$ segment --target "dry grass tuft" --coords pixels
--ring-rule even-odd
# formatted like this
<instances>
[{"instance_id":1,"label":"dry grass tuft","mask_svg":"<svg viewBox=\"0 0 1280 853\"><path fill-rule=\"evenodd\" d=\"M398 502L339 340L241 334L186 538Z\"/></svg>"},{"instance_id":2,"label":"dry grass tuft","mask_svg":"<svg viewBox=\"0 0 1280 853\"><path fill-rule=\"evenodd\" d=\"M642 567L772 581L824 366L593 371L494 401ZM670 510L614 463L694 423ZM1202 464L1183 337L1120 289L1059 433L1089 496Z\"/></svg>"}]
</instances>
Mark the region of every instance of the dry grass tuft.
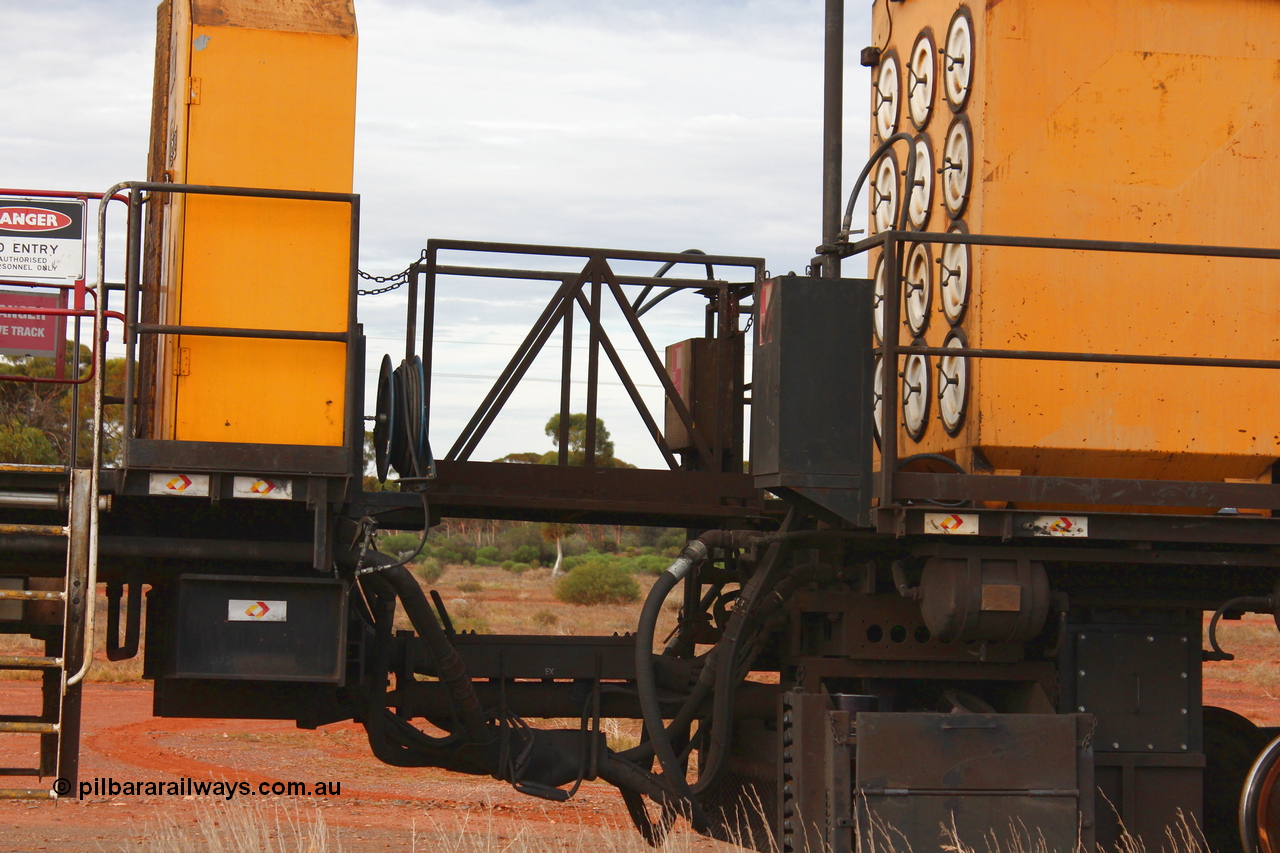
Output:
<instances>
[{"instance_id":1,"label":"dry grass tuft","mask_svg":"<svg viewBox=\"0 0 1280 853\"><path fill-rule=\"evenodd\" d=\"M292 805L254 800L224 800L195 801L196 823L194 827L180 826L171 815L158 815L155 824L149 824L140 850L144 853L261 853L326 853L343 850L339 840L327 827L322 813L317 807L304 816L295 801Z\"/></svg>"}]
</instances>

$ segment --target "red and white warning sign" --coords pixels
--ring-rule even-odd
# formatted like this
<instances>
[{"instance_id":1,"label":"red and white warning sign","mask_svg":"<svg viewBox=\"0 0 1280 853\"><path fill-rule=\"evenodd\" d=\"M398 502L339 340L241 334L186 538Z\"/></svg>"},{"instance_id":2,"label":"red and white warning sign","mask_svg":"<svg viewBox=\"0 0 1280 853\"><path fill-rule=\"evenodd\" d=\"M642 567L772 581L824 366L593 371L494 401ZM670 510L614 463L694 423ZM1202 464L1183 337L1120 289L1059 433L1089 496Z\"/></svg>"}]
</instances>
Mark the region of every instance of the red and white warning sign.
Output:
<instances>
[{"instance_id":1,"label":"red and white warning sign","mask_svg":"<svg viewBox=\"0 0 1280 853\"><path fill-rule=\"evenodd\" d=\"M0 280L62 284L72 284L84 277L85 261L85 201L0 195Z\"/></svg>"},{"instance_id":2,"label":"red and white warning sign","mask_svg":"<svg viewBox=\"0 0 1280 853\"><path fill-rule=\"evenodd\" d=\"M273 601L230 599L228 603L228 621L239 622L287 622L287 601Z\"/></svg>"},{"instance_id":3,"label":"red and white warning sign","mask_svg":"<svg viewBox=\"0 0 1280 853\"><path fill-rule=\"evenodd\" d=\"M64 338L65 318L54 315L43 315L32 313L0 313L0 354L9 355L46 357L51 358L57 355L58 342ZM58 294L9 291L0 291L0 306L36 309L66 307Z\"/></svg>"},{"instance_id":4,"label":"red and white warning sign","mask_svg":"<svg viewBox=\"0 0 1280 853\"><path fill-rule=\"evenodd\" d=\"M1030 529L1034 536L1041 536L1075 538L1088 538L1088 516L1047 515L1037 517L1031 522Z\"/></svg>"},{"instance_id":5,"label":"red and white warning sign","mask_svg":"<svg viewBox=\"0 0 1280 853\"><path fill-rule=\"evenodd\" d=\"M155 473L151 473L149 481L149 493L153 495L161 495L207 497L209 493L209 474Z\"/></svg>"},{"instance_id":6,"label":"red and white warning sign","mask_svg":"<svg viewBox=\"0 0 1280 853\"><path fill-rule=\"evenodd\" d=\"M926 513L924 520L924 532L929 533L951 535L977 535L979 531L979 516L975 513Z\"/></svg>"},{"instance_id":7,"label":"red and white warning sign","mask_svg":"<svg viewBox=\"0 0 1280 853\"><path fill-rule=\"evenodd\" d=\"M290 479L274 477L262 477L236 476L233 482L233 497L238 498L288 500L292 498L292 484Z\"/></svg>"}]
</instances>

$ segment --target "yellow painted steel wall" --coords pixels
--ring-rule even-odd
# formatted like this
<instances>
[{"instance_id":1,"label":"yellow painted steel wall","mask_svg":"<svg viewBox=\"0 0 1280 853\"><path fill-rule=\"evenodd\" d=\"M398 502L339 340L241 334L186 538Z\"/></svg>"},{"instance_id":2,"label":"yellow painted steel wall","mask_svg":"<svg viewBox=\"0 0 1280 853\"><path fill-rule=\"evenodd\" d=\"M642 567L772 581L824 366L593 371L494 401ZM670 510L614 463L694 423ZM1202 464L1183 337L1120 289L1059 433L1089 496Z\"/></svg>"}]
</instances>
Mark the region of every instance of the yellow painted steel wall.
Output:
<instances>
[{"instance_id":1,"label":"yellow painted steel wall","mask_svg":"<svg viewBox=\"0 0 1280 853\"><path fill-rule=\"evenodd\" d=\"M172 182L350 193L352 188L357 41L354 13L346 0L253 0L178 0L174 5L167 161ZM349 284L350 208L342 203L179 195L166 207L165 266L161 313L165 322L189 325L341 332L346 330ZM345 344L183 336L164 341L158 383L157 438L231 442L339 446L344 439Z\"/></svg>"},{"instance_id":2,"label":"yellow painted steel wall","mask_svg":"<svg viewBox=\"0 0 1280 853\"><path fill-rule=\"evenodd\" d=\"M975 40L972 91L963 112L971 122L975 154L971 195L960 218L972 233L1280 247L1280 228L1270 187L1280 186L1280 1L1271 0L1133 0L1123 3L1070 0L977 0L969 5ZM1089 365L989 360L969 364L968 412L957 436L949 437L938 421L938 359L930 359L931 403L929 423L919 442L901 434L899 453L945 452L972 467L975 448L993 467L1031 474L1188 479L1256 478L1280 456L1280 376L1273 372L1212 368ZM974 347L1280 359L1280 266L1273 262L987 248L974 250L970 305L959 326ZM920 30L930 26L940 47L959 4L951 0L875 1L874 43L906 58ZM955 114L937 86L928 133L939 166L946 129ZM936 267L927 343L940 347L951 326L941 312ZM939 198L939 182L927 230L944 230L952 223ZM915 132L903 107L899 125Z\"/></svg>"}]
</instances>

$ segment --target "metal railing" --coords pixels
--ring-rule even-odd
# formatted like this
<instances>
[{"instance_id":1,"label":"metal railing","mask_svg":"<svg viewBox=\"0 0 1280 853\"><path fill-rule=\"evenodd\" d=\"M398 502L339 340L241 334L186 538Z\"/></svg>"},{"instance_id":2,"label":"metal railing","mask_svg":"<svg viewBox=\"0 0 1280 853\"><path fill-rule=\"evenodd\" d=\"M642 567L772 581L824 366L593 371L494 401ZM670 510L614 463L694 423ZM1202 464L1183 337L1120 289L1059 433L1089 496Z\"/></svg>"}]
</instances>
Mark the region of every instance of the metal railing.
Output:
<instances>
[{"instance_id":1,"label":"metal railing","mask_svg":"<svg viewBox=\"0 0 1280 853\"><path fill-rule=\"evenodd\" d=\"M984 347L939 347L904 345L900 342L900 319L905 277L901 273L906 244L957 244L990 247L1269 260L1280 260L1280 250L1245 247L1052 238L910 231L900 228L837 247L840 258L882 247L886 286L880 309L884 314L882 345L876 351L885 364L880 415L881 468L876 493L881 508L901 508L905 501L943 501L974 500L1166 507L1280 507L1280 485L1187 481L1034 476L1000 476L965 474L929 474L900 471L898 358L912 355L983 359L1003 359L1106 364L1157 365L1280 370L1280 359L1236 358L1005 349Z\"/></svg>"},{"instance_id":2,"label":"metal railing","mask_svg":"<svg viewBox=\"0 0 1280 853\"><path fill-rule=\"evenodd\" d=\"M112 195L123 193L129 205L125 283L126 301L124 314L126 361L124 397L124 438L137 438L136 408L137 400L138 342L143 335L185 335L207 337L335 342L346 345L345 409L346 413L345 444L360 448L363 439L361 390L363 386L363 355L356 343L358 335L357 299L360 198L359 194L345 193L134 181L119 183L109 191ZM142 252L142 206L152 195L173 194L331 202L349 205L351 210L349 244L348 295L346 329L340 333L290 329L213 327L181 324L139 322Z\"/></svg>"},{"instance_id":3,"label":"metal railing","mask_svg":"<svg viewBox=\"0 0 1280 853\"><path fill-rule=\"evenodd\" d=\"M574 317L579 308L589 324L584 465L593 466L596 449L595 431L601 351L609 361L669 469L681 467L600 318L606 292L612 299L694 445L701 470L723 471L724 439L720 419L733 416L718 406L716 423L696 425L688 404L680 397L662 358L641 323L640 314L670 293L693 290L707 295L706 336L725 339L739 332L740 301L751 294L764 275L763 259L695 253L650 252L434 239L428 242L425 260L409 267L409 318L406 334L406 358L415 355L417 306L421 285L423 306L422 346L428 413L431 399L431 366L435 301L440 276L484 277L556 283L557 289L444 458L448 461L467 461L557 327L563 335L560 375L558 465L569 465L568 446ZM580 259L585 262L577 272L445 264L440 261L442 251ZM618 262L661 262L665 267L655 276L616 274L612 265ZM665 278L665 272L678 263L706 267L707 278ZM715 267L751 269L751 280L733 282L715 278ZM717 363L718 389L732 382L726 358ZM629 299L623 289L630 285L644 288L636 299ZM656 297L647 296L658 285L667 289Z\"/></svg>"}]
</instances>

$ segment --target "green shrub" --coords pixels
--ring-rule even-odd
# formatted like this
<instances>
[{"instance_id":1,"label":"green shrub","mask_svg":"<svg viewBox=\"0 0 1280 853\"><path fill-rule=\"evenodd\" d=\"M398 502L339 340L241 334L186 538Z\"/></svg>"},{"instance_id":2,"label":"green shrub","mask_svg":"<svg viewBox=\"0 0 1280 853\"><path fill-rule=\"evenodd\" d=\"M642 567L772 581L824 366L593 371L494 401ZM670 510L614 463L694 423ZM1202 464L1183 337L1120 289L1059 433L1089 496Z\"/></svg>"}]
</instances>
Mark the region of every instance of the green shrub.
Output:
<instances>
[{"instance_id":1,"label":"green shrub","mask_svg":"<svg viewBox=\"0 0 1280 853\"><path fill-rule=\"evenodd\" d=\"M615 604L629 603L639 600L640 594L638 585L630 573L621 567L598 560L593 560L578 565L558 581L555 587L555 595L561 601L578 605Z\"/></svg>"},{"instance_id":2,"label":"green shrub","mask_svg":"<svg viewBox=\"0 0 1280 853\"><path fill-rule=\"evenodd\" d=\"M480 583L472 581L467 581L457 584L457 588L459 592L468 593L479 593L483 588Z\"/></svg>"},{"instance_id":3,"label":"green shrub","mask_svg":"<svg viewBox=\"0 0 1280 853\"><path fill-rule=\"evenodd\" d=\"M475 556L475 563L485 565L496 565L500 559L501 555L500 549L496 546L491 545L477 549ZM491 561L487 563L483 563L480 561Z\"/></svg>"},{"instance_id":4,"label":"green shrub","mask_svg":"<svg viewBox=\"0 0 1280 853\"><path fill-rule=\"evenodd\" d=\"M544 627L549 627L555 625L558 621L558 615L547 609L536 611L531 617L534 624Z\"/></svg>"},{"instance_id":5,"label":"green shrub","mask_svg":"<svg viewBox=\"0 0 1280 853\"><path fill-rule=\"evenodd\" d=\"M636 570L655 575L661 574L670 564L671 560L656 554L637 556L633 560L636 566Z\"/></svg>"},{"instance_id":6,"label":"green shrub","mask_svg":"<svg viewBox=\"0 0 1280 853\"><path fill-rule=\"evenodd\" d=\"M531 563L538 559L540 555L539 549L534 545L520 545L512 550L511 555L512 560L523 563Z\"/></svg>"},{"instance_id":7,"label":"green shrub","mask_svg":"<svg viewBox=\"0 0 1280 853\"><path fill-rule=\"evenodd\" d=\"M664 553L673 547L677 549L676 554L684 547L687 541L687 531L682 528L669 528L660 536L655 544L658 549Z\"/></svg>"},{"instance_id":8,"label":"green shrub","mask_svg":"<svg viewBox=\"0 0 1280 853\"><path fill-rule=\"evenodd\" d=\"M516 561L507 561L502 564L502 568L507 571L517 574L520 574L527 571L531 568L530 564Z\"/></svg>"},{"instance_id":9,"label":"green shrub","mask_svg":"<svg viewBox=\"0 0 1280 853\"><path fill-rule=\"evenodd\" d=\"M400 532L392 534L383 533L378 536L378 550L385 554L394 556L408 552L413 552L417 549L421 541L421 535L413 532Z\"/></svg>"},{"instance_id":10,"label":"green shrub","mask_svg":"<svg viewBox=\"0 0 1280 853\"><path fill-rule=\"evenodd\" d=\"M434 556L419 560L411 564L411 569L417 578L424 583L431 584L439 580L444 570L439 562Z\"/></svg>"}]
</instances>

